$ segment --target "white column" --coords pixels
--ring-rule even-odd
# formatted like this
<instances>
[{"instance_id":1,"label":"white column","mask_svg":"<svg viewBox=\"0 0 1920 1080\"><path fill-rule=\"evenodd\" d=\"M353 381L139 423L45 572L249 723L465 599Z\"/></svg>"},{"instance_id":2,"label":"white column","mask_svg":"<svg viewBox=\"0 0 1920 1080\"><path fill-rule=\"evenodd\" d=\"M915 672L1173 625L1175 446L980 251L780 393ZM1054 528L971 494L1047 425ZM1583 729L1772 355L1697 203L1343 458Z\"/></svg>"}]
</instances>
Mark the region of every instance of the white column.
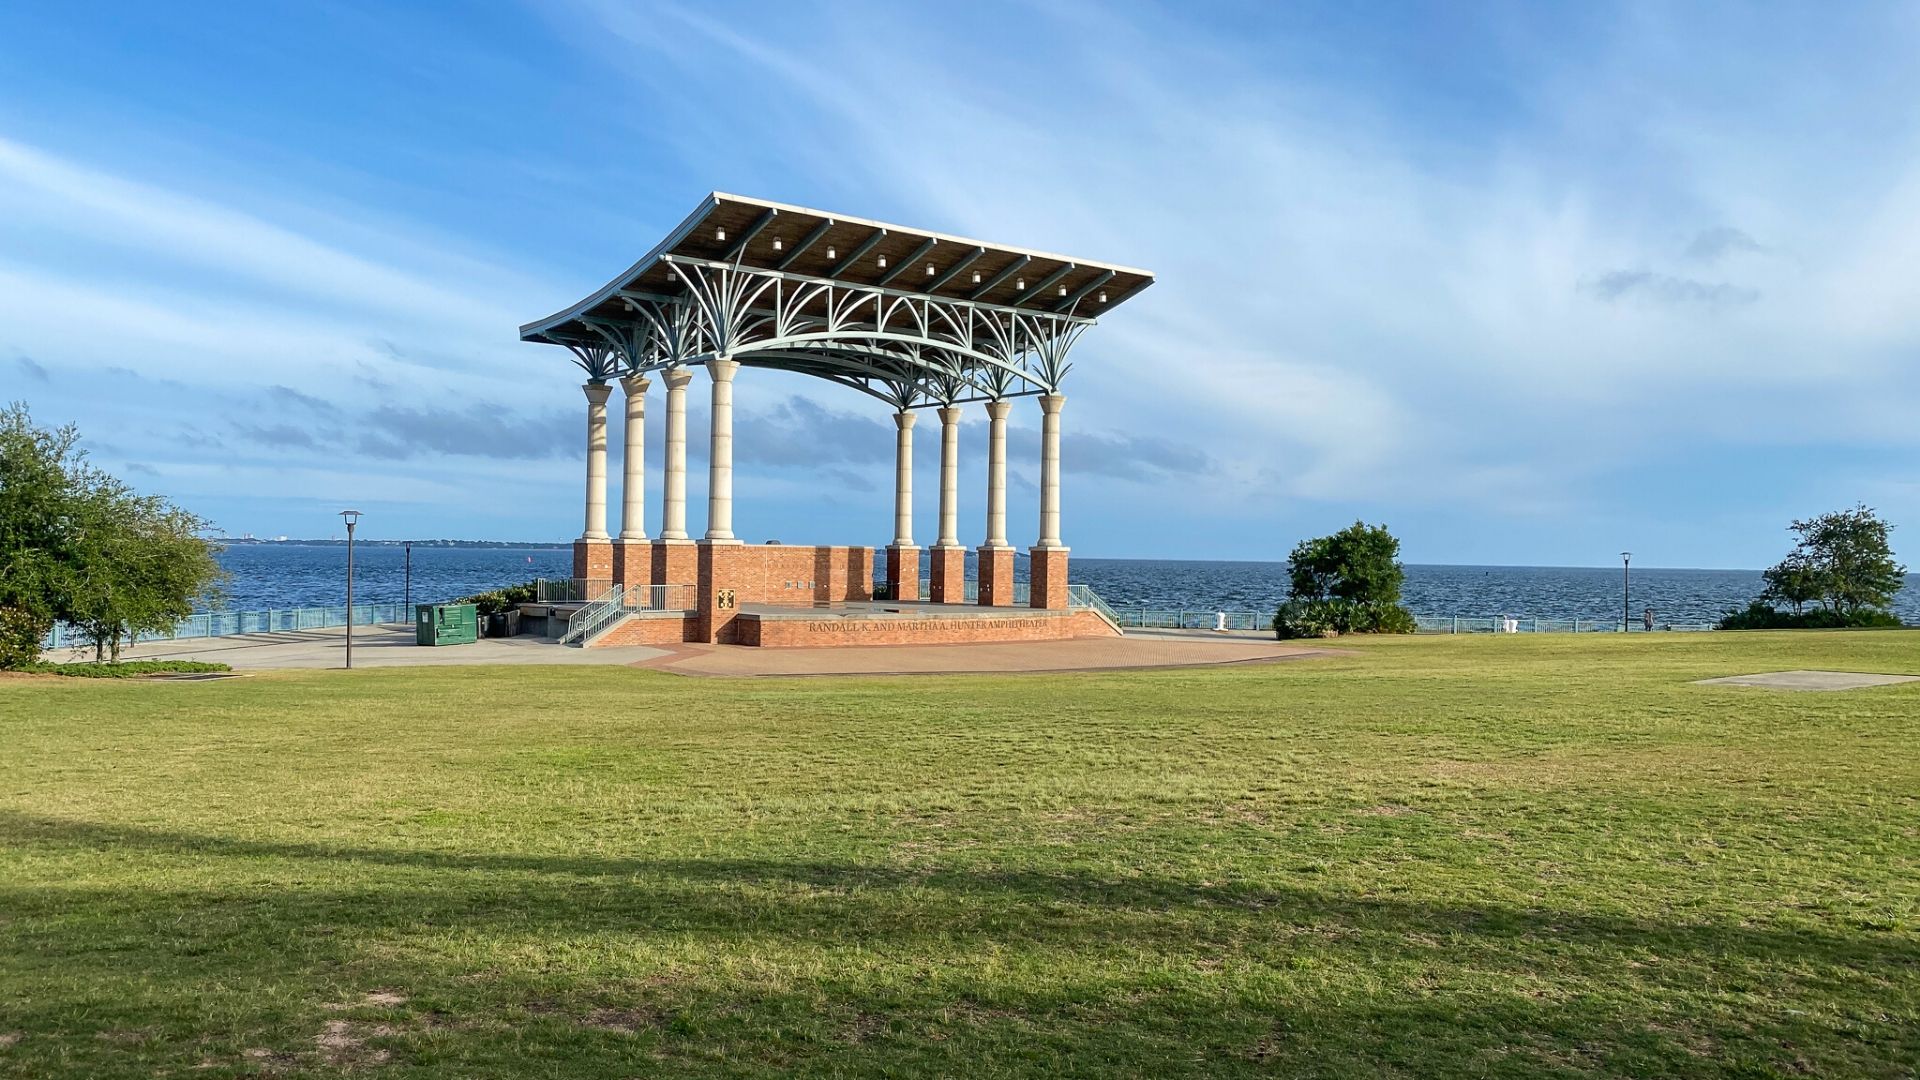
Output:
<instances>
[{"instance_id":1,"label":"white column","mask_svg":"<svg viewBox=\"0 0 1920 1080\"><path fill-rule=\"evenodd\" d=\"M607 430L606 404L612 387L600 382L589 382L582 387L588 402L587 425L587 475L583 540L608 540L606 504L606 464Z\"/></svg>"},{"instance_id":2,"label":"white column","mask_svg":"<svg viewBox=\"0 0 1920 1080\"><path fill-rule=\"evenodd\" d=\"M1040 548L1053 548L1064 547L1060 534L1060 414L1066 399L1061 394L1048 394L1038 398L1043 409L1042 428L1042 453L1041 468L1040 535L1036 546Z\"/></svg>"},{"instance_id":3,"label":"white column","mask_svg":"<svg viewBox=\"0 0 1920 1080\"><path fill-rule=\"evenodd\" d=\"M644 430L645 396L650 386L649 380L643 375L630 375L619 380L625 396L625 424L623 448L623 508L620 540L646 540L644 524L645 485L644 456Z\"/></svg>"},{"instance_id":4,"label":"white column","mask_svg":"<svg viewBox=\"0 0 1920 1080\"><path fill-rule=\"evenodd\" d=\"M660 535L662 539L683 540L688 538L686 527L686 389L693 375L687 368L675 366L663 372L667 409L664 450L663 518Z\"/></svg>"},{"instance_id":5,"label":"white column","mask_svg":"<svg viewBox=\"0 0 1920 1080\"><path fill-rule=\"evenodd\" d=\"M1012 405L1010 401L999 400L986 403L986 410L990 419L986 537L983 547L1001 548L1010 546L1006 538L1006 469L1007 421Z\"/></svg>"},{"instance_id":6,"label":"white column","mask_svg":"<svg viewBox=\"0 0 1920 1080\"><path fill-rule=\"evenodd\" d=\"M707 540L733 540L732 521L733 440L732 431L732 379L740 364L732 359L717 358L707 362L708 372L712 379L709 497Z\"/></svg>"},{"instance_id":7,"label":"white column","mask_svg":"<svg viewBox=\"0 0 1920 1080\"><path fill-rule=\"evenodd\" d=\"M898 429L896 455L896 502L894 547L909 547L913 545L912 532L912 430L916 417L911 411L901 410L895 418Z\"/></svg>"},{"instance_id":8,"label":"white column","mask_svg":"<svg viewBox=\"0 0 1920 1080\"><path fill-rule=\"evenodd\" d=\"M961 411L958 407L944 407L937 411L942 426L941 435L940 507L938 547L959 547L957 527L958 439Z\"/></svg>"}]
</instances>

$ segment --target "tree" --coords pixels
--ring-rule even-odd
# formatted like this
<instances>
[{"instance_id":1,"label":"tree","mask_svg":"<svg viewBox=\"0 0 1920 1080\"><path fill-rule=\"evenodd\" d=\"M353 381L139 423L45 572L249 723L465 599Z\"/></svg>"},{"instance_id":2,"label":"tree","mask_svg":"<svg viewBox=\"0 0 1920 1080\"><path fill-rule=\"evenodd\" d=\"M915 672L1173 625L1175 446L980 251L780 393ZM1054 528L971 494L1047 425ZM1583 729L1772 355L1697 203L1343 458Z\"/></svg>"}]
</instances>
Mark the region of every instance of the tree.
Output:
<instances>
[{"instance_id":1,"label":"tree","mask_svg":"<svg viewBox=\"0 0 1920 1080\"><path fill-rule=\"evenodd\" d=\"M1357 523L1330 536L1304 540L1293 549L1288 561L1291 595L1275 615L1274 628L1278 637L1321 637L1344 633L1410 633L1414 628L1413 616L1399 603L1405 570L1398 560L1399 542L1385 527Z\"/></svg>"},{"instance_id":2,"label":"tree","mask_svg":"<svg viewBox=\"0 0 1920 1080\"><path fill-rule=\"evenodd\" d=\"M17 403L0 414L0 665L19 666L36 658L41 640L56 619L74 625L95 647L96 658L118 654L121 642L138 633L164 631L192 612L196 601L210 598L223 575L215 558L216 546L202 536L208 523L158 496L142 495L87 462L72 426L49 432L35 427L25 406Z\"/></svg>"},{"instance_id":3,"label":"tree","mask_svg":"<svg viewBox=\"0 0 1920 1080\"><path fill-rule=\"evenodd\" d=\"M1891 525L1880 519L1872 509L1862 504L1851 510L1833 512L1793 522L1791 527L1800 539L1788 562L1798 557L1808 565L1811 580L1822 604L1846 618L1864 610L1886 610L1904 583L1905 568L1894 560L1890 544Z\"/></svg>"},{"instance_id":4,"label":"tree","mask_svg":"<svg viewBox=\"0 0 1920 1080\"><path fill-rule=\"evenodd\" d=\"M70 426L48 432L33 426L25 405L16 403L0 413L0 667L19 667L37 658L40 644L57 618L67 562L72 469L78 461L77 432Z\"/></svg>"},{"instance_id":5,"label":"tree","mask_svg":"<svg viewBox=\"0 0 1920 1080\"><path fill-rule=\"evenodd\" d=\"M1720 624L1725 628L1898 625L1889 608L1893 598L1904 584L1905 568L1894 560L1890 544L1891 526L1864 504L1791 523L1790 529L1798 538L1795 547L1781 562L1763 572L1765 591L1745 612L1733 612ZM1793 616L1774 618L1769 613L1778 602L1792 606ZM1818 604L1816 611L1805 610L1808 603Z\"/></svg>"},{"instance_id":6,"label":"tree","mask_svg":"<svg viewBox=\"0 0 1920 1080\"><path fill-rule=\"evenodd\" d=\"M1820 575L1807 556L1797 551L1790 554L1779 563L1763 572L1766 587L1761 596L1762 601L1788 603L1796 613L1804 613L1805 605L1820 598Z\"/></svg>"}]
</instances>

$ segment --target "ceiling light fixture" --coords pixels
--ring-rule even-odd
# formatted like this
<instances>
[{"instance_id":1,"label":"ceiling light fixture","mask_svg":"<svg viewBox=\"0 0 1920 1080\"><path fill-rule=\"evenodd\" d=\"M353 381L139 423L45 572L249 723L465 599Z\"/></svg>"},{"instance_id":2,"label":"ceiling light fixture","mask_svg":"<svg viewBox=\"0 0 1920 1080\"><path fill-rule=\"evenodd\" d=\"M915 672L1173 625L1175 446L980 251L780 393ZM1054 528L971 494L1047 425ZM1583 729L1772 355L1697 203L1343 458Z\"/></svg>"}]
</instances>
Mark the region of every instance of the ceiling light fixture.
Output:
<instances>
[{"instance_id":1,"label":"ceiling light fixture","mask_svg":"<svg viewBox=\"0 0 1920 1080\"><path fill-rule=\"evenodd\" d=\"M716 229L715 236L716 241L724 242L727 239L725 228L721 227Z\"/></svg>"},{"instance_id":2,"label":"ceiling light fixture","mask_svg":"<svg viewBox=\"0 0 1920 1080\"><path fill-rule=\"evenodd\" d=\"M837 254L834 246L829 245L826 252L826 255L829 260L833 260L837 258Z\"/></svg>"},{"instance_id":3,"label":"ceiling light fixture","mask_svg":"<svg viewBox=\"0 0 1920 1080\"><path fill-rule=\"evenodd\" d=\"M885 269L887 265L887 258L883 255L878 257L877 264L880 269Z\"/></svg>"},{"instance_id":4,"label":"ceiling light fixture","mask_svg":"<svg viewBox=\"0 0 1920 1080\"><path fill-rule=\"evenodd\" d=\"M1107 301L1107 294L1105 290L1101 290L1098 294L1098 302L1105 304Z\"/></svg>"},{"instance_id":5,"label":"ceiling light fixture","mask_svg":"<svg viewBox=\"0 0 1920 1080\"><path fill-rule=\"evenodd\" d=\"M782 250L782 241L777 237L772 240L772 250L778 252Z\"/></svg>"}]
</instances>

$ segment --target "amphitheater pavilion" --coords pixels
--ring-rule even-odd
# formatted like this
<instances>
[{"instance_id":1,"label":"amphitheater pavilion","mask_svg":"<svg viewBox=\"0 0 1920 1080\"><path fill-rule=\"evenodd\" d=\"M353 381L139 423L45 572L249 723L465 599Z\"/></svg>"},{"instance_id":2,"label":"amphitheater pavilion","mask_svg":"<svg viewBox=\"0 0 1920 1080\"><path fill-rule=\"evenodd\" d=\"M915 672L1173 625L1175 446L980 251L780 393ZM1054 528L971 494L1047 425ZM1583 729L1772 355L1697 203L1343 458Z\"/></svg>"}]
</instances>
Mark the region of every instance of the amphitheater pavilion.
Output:
<instances>
[{"instance_id":1,"label":"amphitheater pavilion","mask_svg":"<svg viewBox=\"0 0 1920 1080\"><path fill-rule=\"evenodd\" d=\"M1095 319L1153 284L1148 272L715 192L637 263L577 303L521 328L521 340L562 346L586 374L587 440L584 531L574 545L574 574L588 603L573 615L572 635L583 644L647 644L690 640L754 645L1035 640L1115 631L1068 582L1068 550L1061 533L1060 427L1071 352ZM733 404L736 379L755 369L776 369L826 380L888 403L897 425L895 511L883 585L876 583L876 548L859 546L745 545L733 533ZM1006 535L1006 423L1017 399L1033 398L1041 418L1039 534L1030 548L1029 582L1015 583L1015 549ZM960 419L975 404L989 419L987 510L977 551L978 582L966 581L967 552L957 517ZM940 428L939 521L924 597L912 509L913 431L921 411L933 410ZM686 484L687 391L698 367L708 374L710 419L707 515L703 533L688 531ZM658 530L648 535L644 447L645 401L657 375L665 394L665 440ZM616 381L623 392L624 434L619 532L609 532L607 502L607 405Z\"/></svg>"}]
</instances>

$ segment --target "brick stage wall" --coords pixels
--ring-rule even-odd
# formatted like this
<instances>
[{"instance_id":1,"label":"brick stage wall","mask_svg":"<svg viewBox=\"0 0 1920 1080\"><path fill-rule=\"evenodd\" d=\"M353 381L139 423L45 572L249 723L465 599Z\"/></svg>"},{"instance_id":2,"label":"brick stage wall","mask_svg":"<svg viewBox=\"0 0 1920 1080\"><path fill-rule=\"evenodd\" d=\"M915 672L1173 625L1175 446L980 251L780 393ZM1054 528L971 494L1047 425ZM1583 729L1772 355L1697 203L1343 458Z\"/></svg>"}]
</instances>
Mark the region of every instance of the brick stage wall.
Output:
<instances>
[{"instance_id":1,"label":"brick stage wall","mask_svg":"<svg viewBox=\"0 0 1920 1080\"><path fill-rule=\"evenodd\" d=\"M737 603L801 606L872 599L873 548L841 546L779 545L742 545L733 547L725 553L727 569L723 580L716 578L715 587L734 589Z\"/></svg>"},{"instance_id":2,"label":"brick stage wall","mask_svg":"<svg viewBox=\"0 0 1920 1080\"><path fill-rule=\"evenodd\" d=\"M692 616L680 617L635 617L622 622L593 640L589 646L593 648L644 645L679 644L692 639L696 621Z\"/></svg>"},{"instance_id":3,"label":"brick stage wall","mask_svg":"<svg viewBox=\"0 0 1920 1080\"><path fill-rule=\"evenodd\" d=\"M760 604L808 607L823 603L871 600L874 549L863 547L795 545L701 545L697 546L698 618L695 641L736 643L731 630L741 604ZM730 593L731 607L722 608L723 593Z\"/></svg>"},{"instance_id":4,"label":"brick stage wall","mask_svg":"<svg viewBox=\"0 0 1920 1080\"><path fill-rule=\"evenodd\" d=\"M1068 638L1118 636L1117 632L1094 612L1081 611L1066 615L1025 614L1016 609L1001 617L958 619L920 619L904 618L842 619L762 618L746 614L732 623L736 644L766 647L806 647L872 645L922 645L1063 640Z\"/></svg>"}]
</instances>

